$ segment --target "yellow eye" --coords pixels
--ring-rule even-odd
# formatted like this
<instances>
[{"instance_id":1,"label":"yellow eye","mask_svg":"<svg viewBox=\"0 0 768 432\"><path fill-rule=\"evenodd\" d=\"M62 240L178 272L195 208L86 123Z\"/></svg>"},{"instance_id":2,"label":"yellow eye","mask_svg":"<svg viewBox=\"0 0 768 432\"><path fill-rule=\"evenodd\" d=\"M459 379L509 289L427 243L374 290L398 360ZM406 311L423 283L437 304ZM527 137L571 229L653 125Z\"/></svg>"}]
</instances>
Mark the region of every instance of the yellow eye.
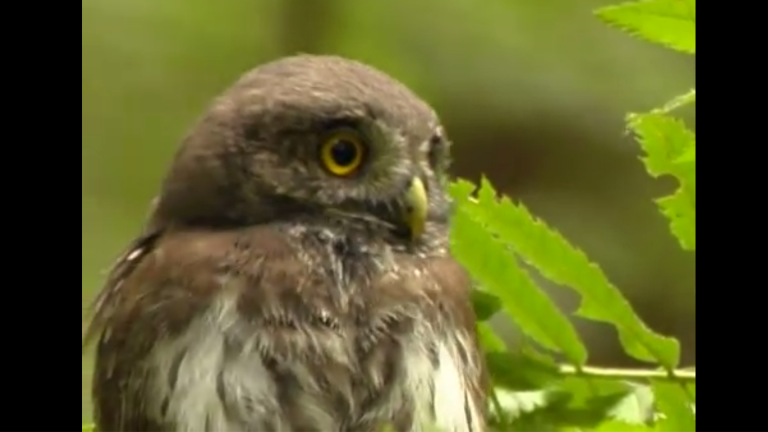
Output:
<instances>
[{"instance_id":1,"label":"yellow eye","mask_svg":"<svg viewBox=\"0 0 768 432\"><path fill-rule=\"evenodd\" d=\"M336 133L331 136L322 143L320 150L320 156L323 166L331 173L338 176L346 176L352 174L361 166L365 153L365 148L362 143L360 138L352 132L345 131Z\"/></svg>"}]
</instances>

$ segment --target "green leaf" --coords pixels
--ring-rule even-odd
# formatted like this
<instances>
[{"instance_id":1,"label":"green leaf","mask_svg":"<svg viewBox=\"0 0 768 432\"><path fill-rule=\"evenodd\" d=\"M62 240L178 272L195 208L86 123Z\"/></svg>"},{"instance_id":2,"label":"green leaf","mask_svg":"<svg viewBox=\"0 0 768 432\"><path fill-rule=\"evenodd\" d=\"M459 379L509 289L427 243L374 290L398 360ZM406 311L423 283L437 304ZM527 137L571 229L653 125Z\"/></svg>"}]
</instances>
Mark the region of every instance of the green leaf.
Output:
<instances>
[{"instance_id":1,"label":"green leaf","mask_svg":"<svg viewBox=\"0 0 768 432\"><path fill-rule=\"evenodd\" d=\"M695 149L696 138L694 133L687 128L682 121L665 114L654 113L646 114L629 114L628 119L629 126L637 136L641 146L646 155L643 159L649 173L655 177L666 175L682 176L686 180L693 180L687 177L694 173L685 170L685 166L674 162L691 155L691 150Z\"/></svg>"},{"instance_id":2,"label":"green leaf","mask_svg":"<svg viewBox=\"0 0 768 432\"><path fill-rule=\"evenodd\" d=\"M537 406L535 410L528 410L515 421L515 430L542 430L544 424L551 430L574 430L573 426L582 429L590 429L612 419L622 403L630 404L626 400L632 397L633 387L626 382L601 378L578 376L568 376L547 388L546 399L547 403ZM639 418L628 416L632 422L640 422Z\"/></svg>"},{"instance_id":3,"label":"green leaf","mask_svg":"<svg viewBox=\"0 0 768 432\"><path fill-rule=\"evenodd\" d=\"M683 189L670 196L659 199L656 201L662 212L670 222L670 228L682 247L686 250L692 251L696 249L696 227L695 210L691 208L690 201L688 197L689 193Z\"/></svg>"},{"instance_id":4,"label":"green leaf","mask_svg":"<svg viewBox=\"0 0 768 432\"><path fill-rule=\"evenodd\" d=\"M696 203L695 134L686 128L683 122L667 115L653 112L648 114L631 114L628 119L629 126L637 136L639 142L646 155L643 160L647 170L654 177L669 175L673 176L679 181L679 187L672 195L660 198L656 201L661 211L669 219L671 230L685 250L696 250Z\"/></svg>"},{"instance_id":5,"label":"green leaf","mask_svg":"<svg viewBox=\"0 0 768 432\"><path fill-rule=\"evenodd\" d=\"M631 2L603 7L596 11L597 16L609 24L637 37L669 47L676 50L695 55L696 49L696 0L642 0L644 1Z\"/></svg>"},{"instance_id":6,"label":"green leaf","mask_svg":"<svg viewBox=\"0 0 768 432\"><path fill-rule=\"evenodd\" d=\"M628 424L643 424L652 419L654 411L653 409L654 399L652 390L649 386L635 383L626 382L625 384L629 387L630 391L614 406L610 410L609 415L611 418Z\"/></svg>"},{"instance_id":7,"label":"green leaf","mask_svg":"<svg viewBox=\"0 0 768 432\"><path fill-rule=\"evenodd\" d=\"M597 411L598 418L608 418L613 408L624 398L629 395L632 389L623 381L607 379L591 378L575 375L577 376L569 376L563 379L556 388L559 392L567 394L567 406L569 409L588 410Z\"/></svg>"},{"instance_id":8,"label":"green leaf","mask_svg":"<svg viewBox=\"0 0 768 432\"><path fill-rule=\"evenodd\" d=\"M696 157L696 148L692 147L685 151L682 156L675 160L675 164L683 166L690 163L695 163Z\"/></svg>"},{"instance_id":9,"label":"green leaf","mask_svg":"<svg viewBox=\"0 0 768 432\"><path fill-rule=\"evenodd\" d=\"M560 377L557 366L553 363L543 362L539 359L520 353L494 351L486 353L486 363L492 379L494 386L509 390L522 391L538 390L556 382Z\"/></svg>"},{"instance_id":10,"label":"green leaf","mask_svg":"<svg viewBox=\"0 0 768 432\"><path fill-rule=\"evenodd\" d=\"M688 383L686 387L688 393L691 397L693 402L695 403L696 401L696 384L694 383Z\"/></svg>"},{"instance_id":11,"label":"green leaf","mask_svg":"<svg viewBox=\"0 0 768 432\"><path fill-rule=\"evenodd\" d=\"M498 297L478 289L474 289L471 293L471 298L477 321L485 321L492 317L496 313L502 309L502 302Z\"/></svg>"},{"instance_id":12,"label":"green leaf","mask_svg":"<svg viewBox=\"0 0 768 432\"><path fill-rule=\"evenodd\" d=\"M659 423L659 430L670 432L692 432L696 431L696 421L692 403L684 387L676 383L658 381L654 381L652 385L658 411L662 414Z\"/></svg>"},{"instance_id":13,"label":"green leaf","mask_svg":"<svg viewBox=\"0 0 768 432\"><path fill-rule=\"evenodd\" d=\"M581 432L653 432L655 428L642 424L627 423L619 420L609 420L604 422L603 422L594 428L586 429L581 429ZM575 432L577 429L571 429Z\"/></svg>"},{"instance_id":14,"label":"green leaf","mask_svg":"<svg viewBox=\"0 0 768 432\"><path fill-rule=\"evenodd\" d=\"M509 420L514 419L525 413L531 412L547 405L551 401L552 397L551 393L545 390L527 391L511 391L495 387L494 391L500 407L492 406L490 412L492 417L497 417L502 416ZM498 413L498 408L503 409L503 413Z\"/></svg>"},{"instance_id":15,"label":"green leaf","mask_svg":"<svg viewBox=\"0 0 768 432\"><path fill-rule=\"evenodd\" d=\"M494 351L503 351L507 349L504 343L493 331L487 322L477 322L476 324L479 342L485 352Z\"/></svg>"},{"instance_id":16,"label":"green leaf","mask_svg":"<svg viewBox=\"0 0 768 432\"><path fill-rule=\"evenodd\" d=\"M493 237L484 227L473 220L471 214L475 209L468 207L458 208L453 219L451 245L453 254L467 269L483 288L499 298L502 302L504 310L523 332L546 348L553 350L559 350L571 361L578 365L585 364L587 356L587 351L567 317L561 312L548 296L536 286L529 276L517 263L515 258L500 241Z\"/></svg>"},{"instance_id":17,"label":"green leaf","mask_svg":"<svg viewBox=\"0 0 768 432\"><path fill-rule=\"evenodd\" d=\"M95 430L95 425L93 424L85 424L83 425L82 426L82 432L94 432Z\"/></svg>"},{"instance_id":18,"label":"green leaf","mask_svg":"<svg viewBox=\"0 0 768 432\"><path fill-rule=\"evenodd\" d=\"M598 266L590 262L584 253L572 246L557 232L535 217L522 205L512 203L508 198L496 199L496 193L488 181L483 178L476 203L470 196L476 186L465 180L459 180L451 185L451 193L457 202L457 215L454 221L455 237L467 239L467 244L457 248L457 258L464 263L473 274L478 268L489 279L502 283L494 291L502 300L506 307L508 302L520 302L519 294L512 295L508 293L521 289L515 283L528 283L506 275L512 259L497 261L501 255L497 242L488 241L489 235L483 225L496 234L523 259L534 266L546 277L556 283L570 287L581 295L582 301L578 314L589 319L613 324L617 329L626 352L639 360L650 362L657 361L668 369L673 369L679 362L680 348L677 340L654 333L639 319L628 302L616 288L611 284ZM531 311L526 309L524 313L528 321L533 321L535 330L541 327L536 317L530 317Z\"/></svg>"}]
</instances>

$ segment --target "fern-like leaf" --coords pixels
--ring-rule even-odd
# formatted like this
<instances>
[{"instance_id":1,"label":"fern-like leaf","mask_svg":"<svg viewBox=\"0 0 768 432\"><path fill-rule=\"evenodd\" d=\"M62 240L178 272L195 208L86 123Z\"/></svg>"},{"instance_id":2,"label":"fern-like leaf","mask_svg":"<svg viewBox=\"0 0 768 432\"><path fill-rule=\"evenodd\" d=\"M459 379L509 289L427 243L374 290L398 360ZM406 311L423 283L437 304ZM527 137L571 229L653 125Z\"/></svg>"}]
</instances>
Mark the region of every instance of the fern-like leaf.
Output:
<instances>
[{"instance_id":1,"label":"fern-like leaf","mask_svg":"<svg viewBox=\"0 0 768 432\"><path fill-rule=\"evenodd\" d=\"M686 128L682 121L665 114L653 112L646 114L631 114L628 121L630 127L636 135L646 155L643 160L647 170L654 177L668 175L673 176L679 181L679 187L672 195L658 199L657 202L662 212L670 221L671 229L683 248L687 250L696 250L696 203L695 134Z\"/></svg>"},{"instance_id":2,"label":"fern-like leaf","mask_svg":"<svg viewBox=\"0 0 768 432\"><path fill-rule=\"evenodd\" d=\"M550 298L537 287L525 270L518 265L514 257L500 240L493 237L491 233L473 219L472 213L483 210L476 207L459 207L452 222L451 248L455 257L460 260L482 287L501 299L503 308L525 333L548 349L560 351L572 362L579 365L585 364L587 357L587 350L567 317L561 312Z\"/></svg>"},{"instance_id":3,"label":"fern-like leaf","mask_svg":"<svg viewBox=\"0 0 768 432\"><path fill-rule=\"evenodd\" d=\"M695 54L696 48L695 28L696 20L696 5L695 0L644 0L603 7L596 11L597 16L610 25L617 27L637 37L669 47L690 54Z\"/></svg>"},{"instance_id":4,"label":"fern-like leaf","mask_svg":"<svg viewBox=\"0 0 768 432\"><path fill-rule=\"evenodd\" d=\"M640 360L648 362L656 361L670 371L679 363L680 349L677 340L654 333L641 321L625 298L608 280L600 268L589 260L583 252L570 245L560 234L530 214L524 206L513 204L507 197L497 200L495 191L487 180L483 178L477 200L470 199L476 185L463 179L451 185L451 192L457 203L457 216L454 224L465 230L461 235L472 240L472 253L466 251L470 246L459 249L458 260L476 267L485 262L487 278L505 280L502 291L515 289L514 279L498 278L501 273L512 266L512 260L501 258L492 250L493 243L486 241L489 231L495 233L524 260L534 266L546 277L552 281L572 288L581 295L582 301L578 314L586 318L613 324L617 328L622 343L627 353ZM520 304L520 298L495 292L509 308L508 302ZM499 259L505 261L504 265L489 262ZM470 218L474 221L474 225L469 223Z\"/></svg>"}]
</instances>

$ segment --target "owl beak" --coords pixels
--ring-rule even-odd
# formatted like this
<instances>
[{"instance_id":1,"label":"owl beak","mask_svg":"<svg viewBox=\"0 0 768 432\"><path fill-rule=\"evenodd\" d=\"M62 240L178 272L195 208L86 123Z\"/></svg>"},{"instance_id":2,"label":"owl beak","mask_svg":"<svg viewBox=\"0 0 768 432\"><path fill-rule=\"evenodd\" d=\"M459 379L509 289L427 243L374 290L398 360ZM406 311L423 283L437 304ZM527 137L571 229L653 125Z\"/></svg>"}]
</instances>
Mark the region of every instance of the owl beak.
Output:
<instances>
[{"instance_id":1,"label":"owl beak","mask_svg":"<svg viewBox=\"0 0 768 432\"><path fill-rule=\"evenodd\" d=\"M403 216L406 223L410 230L411 240L417 240L424 232L428 209L428 197L425 185L420 178L414 177L404 196L405 211Z\"/></svg>"}]
</instances>

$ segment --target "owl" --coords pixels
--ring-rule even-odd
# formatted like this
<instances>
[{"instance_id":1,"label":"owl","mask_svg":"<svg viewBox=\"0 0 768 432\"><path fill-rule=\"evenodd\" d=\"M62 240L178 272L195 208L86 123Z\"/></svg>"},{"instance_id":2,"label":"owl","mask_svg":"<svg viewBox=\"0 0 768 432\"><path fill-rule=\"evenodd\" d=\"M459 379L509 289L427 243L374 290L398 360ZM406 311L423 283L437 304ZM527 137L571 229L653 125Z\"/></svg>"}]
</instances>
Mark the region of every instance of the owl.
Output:
<instances>
[{"instance_id":1,"label":"owl","mask_svg":"<svg viewBox=\"0 0 768 432\"><path fill-rule=\"evenodd\" d=\"M363 63L332 56L298 55L263 64L244 75L214 102L182 141L163 182L144 229L116 262L93 306L93 318L84 340L95 344L93 395L95 420L98 431L319 431L410 431L485 432L486 369L478 346L470 297L470 278L448 250L451 201L446 191L449 142L434 111L404 85Z\"/></svg>"}]
</instances>

